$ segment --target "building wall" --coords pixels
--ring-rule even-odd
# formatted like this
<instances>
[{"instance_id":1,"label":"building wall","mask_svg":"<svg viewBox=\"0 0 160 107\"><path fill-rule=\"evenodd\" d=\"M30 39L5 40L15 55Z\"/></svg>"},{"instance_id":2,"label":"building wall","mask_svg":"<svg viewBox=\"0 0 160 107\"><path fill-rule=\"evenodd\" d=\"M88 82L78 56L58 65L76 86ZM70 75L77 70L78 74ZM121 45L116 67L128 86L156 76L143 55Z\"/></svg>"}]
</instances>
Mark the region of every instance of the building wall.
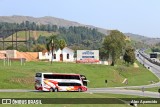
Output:
<instances>
[{"instance_id":1,"label":"building wall","mask_svg":"<svg viewBox=\"0 0 160 107\"><path fill-rule=\"evenodd\" d=\"M62 52L60 49L56 51L53 52L53 54L54 54L56 54L56 58L54 60L54 56L55 55L53 55L53 59L52 57L52 52L51 51L48 53L47 51L43 56L42 52L39 52L39 59L42 59L40 60L45 59L49 59L47 60L51 61L51 58L53 62L54 61L61 61L60 58L60 54L63 54L63 61L66 62L64 61L69 62L73 62L74 60L74 51L66 47L67 48L64 48ZM67 60L67 54L69 54L69 58Z\"/></svg>"},{"instance_id":2,"label":"building wall","mask_svg":"<svg viewBox=\"0 0 160 107\"><path fill-rule=\"evenodd\" d=\"M2 59L6 58L6 54L7 55L5 50L0 50L0 59Z\"/></svg>"},{"instance_id":3,"label":"building wall","mask_svg":"<svg viewBox=\"0 0 160 107\"><path fill-rule=\"evenodd\" d=\"M2 50L4 51L0 51L0 55L1 54L3 54L3 56L1 55L0 58L2 57L5 58L19 59L24 58L27 60L25 61L37 61L38 59L38 52L20 52L16 50Z\"/></svg>"}]
</instances>

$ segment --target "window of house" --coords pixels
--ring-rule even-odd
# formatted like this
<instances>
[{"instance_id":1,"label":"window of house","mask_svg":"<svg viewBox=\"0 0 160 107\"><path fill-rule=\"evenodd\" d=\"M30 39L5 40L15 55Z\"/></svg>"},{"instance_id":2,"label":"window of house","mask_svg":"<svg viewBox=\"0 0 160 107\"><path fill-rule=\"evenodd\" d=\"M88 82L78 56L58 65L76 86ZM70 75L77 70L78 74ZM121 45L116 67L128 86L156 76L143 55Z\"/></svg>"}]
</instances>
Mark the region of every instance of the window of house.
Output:
<instances>
[{"instance_id":1,"label":"window of house","mask_svg":"<svg viewBox=\"0 0 160 107\"><path fill-rule=\"evenodd\" d=\"M56 59L56 54L54 54L54 59Z\"/></svg>"},{"instance_id":2,"label":"window of house","mask_svg":"<svg viewBox=\"0 0 160 107\"><path fill-rule=\"evenodd\" d=\"M69 59L69 54L67 54L67 59Z\"/></svg>"}]
</instances>

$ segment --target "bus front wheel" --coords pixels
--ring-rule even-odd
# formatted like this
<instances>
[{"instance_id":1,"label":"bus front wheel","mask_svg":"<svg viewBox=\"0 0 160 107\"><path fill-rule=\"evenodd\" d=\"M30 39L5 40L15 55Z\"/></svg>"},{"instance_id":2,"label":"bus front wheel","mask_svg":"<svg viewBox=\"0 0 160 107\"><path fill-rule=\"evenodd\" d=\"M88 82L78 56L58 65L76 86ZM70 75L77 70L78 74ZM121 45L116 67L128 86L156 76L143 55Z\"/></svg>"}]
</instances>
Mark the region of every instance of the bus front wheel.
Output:
<instances>
[{"instance_id":1,"label":"bus front wheel","mask_svg":"<svg viewBox=\"0 0 160 107\"><path fill-rule=\"evenodd\" d=\"M50 90L48 91L53 92L58 92L58 89L57 88L53 89L55 88L50 88Z\"/></svg>"},{"instance_id":2,"label":"bus front wheel","mask_svg":"<svg viewBox=\"0 0 160 107\"><path fill-rule=\"evenodd\" d=\"M58 92L58 88L55 88L54 92Z\"/></svg>"},{"instance_id":3,"label":"bus front wheel","mask_svg":"<svg viewBox=\"0 0 160 107\"><path fill-rule=\"evenodd\" d=\"M78 88L78 92L81 92L82 91L81 88Z\"/></svg>"},{"instance_id":4,"label":"bus front wheel","mask_svg":"<svg viewBox=\"0 0 160 107\"><path fill-rule=\"evenodd\" d=\"M50 92L54 92L54 89L52 88L49 89Z\"/></svg>"}]
</instances>

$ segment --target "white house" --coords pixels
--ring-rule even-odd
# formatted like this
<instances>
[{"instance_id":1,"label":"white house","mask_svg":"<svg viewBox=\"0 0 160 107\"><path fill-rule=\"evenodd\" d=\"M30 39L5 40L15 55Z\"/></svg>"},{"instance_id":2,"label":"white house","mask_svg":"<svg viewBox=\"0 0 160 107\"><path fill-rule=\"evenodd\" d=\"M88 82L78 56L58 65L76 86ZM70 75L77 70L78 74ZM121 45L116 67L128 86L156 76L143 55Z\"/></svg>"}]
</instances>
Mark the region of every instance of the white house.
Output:
<instances>
[{"instance_id":1,"label":"white house","mask_svg":"<svg viewBox=\"0 0 160 107\"><path fill-rule=\"evenodd\" d=\"M43 56L42 52L39 52L39 58L40 60L47 59L48 59L50 62L52 58L52 62L53 61L60 61L69 62L73 62L74 60L74 50L71 49L67 47L66 47L61 51L60 49L56 51L53 52L53 57L52 57L52 53L50 50L49 54L47 51Z\"/></svg>"}]
</instances>

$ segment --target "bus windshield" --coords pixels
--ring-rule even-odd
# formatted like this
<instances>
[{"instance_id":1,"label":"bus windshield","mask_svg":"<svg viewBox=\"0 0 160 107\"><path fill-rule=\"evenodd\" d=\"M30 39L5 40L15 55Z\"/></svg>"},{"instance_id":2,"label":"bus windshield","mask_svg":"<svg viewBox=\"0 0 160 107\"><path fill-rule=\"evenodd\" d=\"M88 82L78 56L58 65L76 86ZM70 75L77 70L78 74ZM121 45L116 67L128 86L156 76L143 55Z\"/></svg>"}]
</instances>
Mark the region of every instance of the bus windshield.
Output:
<instances>
[{"instance_id":1,"label":"bus windshield","mask_svg":"<svg viewBox=\"0 0 160 107\"><path fill-rule=\"evenodd\" d=\"M49 74L44 74L44 78L47 79L73 79L80 80L80 77L77 75L63 75Z\"/></svg>"}]
</instances>

